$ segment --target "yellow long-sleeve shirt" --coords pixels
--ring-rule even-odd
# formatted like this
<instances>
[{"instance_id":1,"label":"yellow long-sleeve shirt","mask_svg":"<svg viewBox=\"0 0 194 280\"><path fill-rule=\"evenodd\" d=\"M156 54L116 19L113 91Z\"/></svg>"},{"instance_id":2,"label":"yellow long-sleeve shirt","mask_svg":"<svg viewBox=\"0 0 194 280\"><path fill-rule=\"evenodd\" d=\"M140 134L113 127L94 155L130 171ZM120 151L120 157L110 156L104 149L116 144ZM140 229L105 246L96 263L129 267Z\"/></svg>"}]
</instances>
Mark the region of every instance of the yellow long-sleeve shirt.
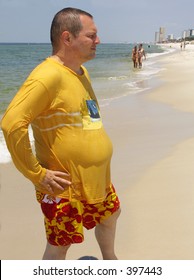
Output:
<instances>
[{"instance_id":1,"label":"yellow long-sleeve shirt","mask_svg":"<svg viewBox=\"0 0 194 280\"><path fill-rule=\"evenodd\" d=\"M103 127L97 102L91 86L90 80L86 69L83 66L84 75L78 75L52 58L48 58L34 69L13 99L6 111L1 124L9 151L16 166L26 177L32 181L37 190L43 191L40 183L44 177L47 169L63 171L69 174L72 184L63 191L59 196L73 200L86 200L90 203L96 203L102 201L105 197L111 185L110 172L110 164L112 153L112 144ZM31 123L33 131L35 143L35 155L33 154L30 143L28 133L28 128Z\"/></svg>"}]
</instances>

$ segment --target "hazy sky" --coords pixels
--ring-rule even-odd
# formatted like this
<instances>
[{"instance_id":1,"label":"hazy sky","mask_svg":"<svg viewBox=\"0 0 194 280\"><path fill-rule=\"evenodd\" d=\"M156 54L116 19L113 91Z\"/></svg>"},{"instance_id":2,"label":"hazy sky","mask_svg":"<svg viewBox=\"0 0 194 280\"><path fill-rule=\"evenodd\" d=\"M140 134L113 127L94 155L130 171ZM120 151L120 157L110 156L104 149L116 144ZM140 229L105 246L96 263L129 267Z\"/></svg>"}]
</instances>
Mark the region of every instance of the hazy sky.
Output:
<instances>
[{"instance_id":1,"label":"hazy sky","mask_svg":"<svg viewBox=\"0 0 194 280\"><path fill-rule=\"evenodd\" d=\"M176 37L180 37L183 30L194 29L194 0L137 0L74 0L0 0L0 42L50 42L49 36L50 26L54 14L64 7L75 7L83 9L91 13L94 17L95 22L98 28L98 34L102 43L113 42L139 42L144 41L149 42L154 41L155 32L161 26L166 28L166 35L172 34Z\"/></svg>"}]
</instances>

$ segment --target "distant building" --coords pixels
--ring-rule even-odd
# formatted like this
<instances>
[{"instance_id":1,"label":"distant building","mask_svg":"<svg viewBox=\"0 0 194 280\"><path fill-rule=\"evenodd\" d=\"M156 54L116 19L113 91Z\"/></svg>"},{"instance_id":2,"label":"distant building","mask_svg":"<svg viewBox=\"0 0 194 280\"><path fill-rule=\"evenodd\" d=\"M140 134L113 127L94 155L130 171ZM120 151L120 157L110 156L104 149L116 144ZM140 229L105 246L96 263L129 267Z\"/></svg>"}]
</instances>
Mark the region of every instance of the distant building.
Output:
<instances>
[{"instance_id":1,"label":"distant building","mask_svg":"<svg viewBox=\"0 0 194 280\"><path fill-rule=\"evenodd\" d=\"M159 29L160 30L155 32L155 43L173 42L178 42L182 40L192 41L193 40L194 42L194 28L191 28L182 32L182 36L176 38L175 39L173 34L169 34L166 38L165 32L166 34L166 31L164 27L160 27Z\"/></svg>"},{"instance_id":2,"label":"distant building","mask_svg":"<svg viewBox=\"0 0 194 280\"><path fill-rule=\"evenodd\" d=\"M182 38L185 39L189 39L193 37L194 37L194 29L187 29L189 30L184 30L182 34Z\"/></svg>"},{"instance_id":3,"label":"distant building","mask_svg":"<svg viewBox=\"0 0 194 280\"><path fill-rule=\"evenodd\" d=\"M191 34L190 30L187 30L186 33L186 37L190 37L190 32Z\"/></svg>"},{"instance_id":4,"label":"distant building","mask_svg":"<svg viewBox=\"0 0 194 280\"><path fill-rule=\"evenodd\" d=\"M191 29L190 32L190 36L194 36L194 29Z\"/></svg>"},{"instance_id":5,"label":"distant building","mask_svg":"<svg viewBox=\"0 0 194 280\"><path fill-rule=\"evenodd\" d=\"M167 38L168 41L173 41L174 39L174 35L173 34L169 34Z\"/></svg>"},{"instance_id":6,"label":"distant building","mask_svg":"<svg viewBox=\"0 0 194 280\"><path fill-rule=\"evenodd\" d=\"M161 43L165 41L166 41L165 32L165 28L164 27L160 27L159 30L160 31L155 32L155 42L157 43Z\"/></svg>"},{"instance_id":7,"label":"distant building","mask_svg":"<svg viewBox=\"0 0 194 280\"><path fill-rule=\"evenodd\" d=\"M182 34L182 37L184 40L187 36L187 31L185 29Z\"/></svg>"},{"instance_id":8,"label":"distant building","mask_svg":"<svg viewBox=\"0 0 194 280\"><path fill-rule=\"evenodd\" d=\"M161 43L165 41L165 28L164 27L160 27L159 30L159 42Z\"/></svg>"}]
</instances>

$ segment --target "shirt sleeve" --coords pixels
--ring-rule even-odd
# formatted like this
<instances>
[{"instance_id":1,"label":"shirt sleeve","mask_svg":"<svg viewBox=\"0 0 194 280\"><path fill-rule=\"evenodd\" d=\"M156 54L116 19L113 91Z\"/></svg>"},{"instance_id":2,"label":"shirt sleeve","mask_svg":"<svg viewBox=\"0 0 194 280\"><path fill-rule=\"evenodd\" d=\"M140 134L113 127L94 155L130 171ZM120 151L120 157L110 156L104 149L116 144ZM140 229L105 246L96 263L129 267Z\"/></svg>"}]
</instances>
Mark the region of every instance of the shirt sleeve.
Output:
<instances>
[{"instance_id":1,"label":"shirt sleeve","mask_svg":"<svg viewBox=\"0 0 194 280\"><path fill-rule=\"evenodd\" d=\"M33 184L37 185L41 182L45 175L46 169L41 166L36 157L33 153L29 138L28 129L29 125L36 117L47 109L50 103L50 100L48 91L41 82L37 81L30 80L30 81L25 82L10 104L1 122L2 129L4 134L5 140L13 161L18 170L26 177L31 180Z\"/></svg>"}]
</instances>

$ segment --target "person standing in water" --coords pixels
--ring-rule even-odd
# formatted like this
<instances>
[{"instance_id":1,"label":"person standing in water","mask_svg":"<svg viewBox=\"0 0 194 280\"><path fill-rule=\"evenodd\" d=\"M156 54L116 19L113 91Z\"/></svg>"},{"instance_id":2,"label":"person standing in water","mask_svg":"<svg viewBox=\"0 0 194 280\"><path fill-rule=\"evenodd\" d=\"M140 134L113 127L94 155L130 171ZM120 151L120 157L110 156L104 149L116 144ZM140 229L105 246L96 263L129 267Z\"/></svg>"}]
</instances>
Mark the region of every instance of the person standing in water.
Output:
<instances>
[{"instance_id":1,"label":"person standing in water","mask_svg":"<svg viewBox=\"0 0 194 280\"><path fill-rule=\"evenodd\" d=\"M132 49L132 59L134 67L135 68L137 68L138 64L138 53L137 46L133 46L135 47Z\"/></svg>"},{"instance_id":2,"label":"person standing in water","mask_svg":"<svg viewBox=\"0 0 194 280\"><path fill-rule=\"evenodd\" d=\"M143 56L146 60L146 56L145 51L142 44L139 44L138 51L138 65L141 70L142 66Z\"/></svg>"}]
</instances>

